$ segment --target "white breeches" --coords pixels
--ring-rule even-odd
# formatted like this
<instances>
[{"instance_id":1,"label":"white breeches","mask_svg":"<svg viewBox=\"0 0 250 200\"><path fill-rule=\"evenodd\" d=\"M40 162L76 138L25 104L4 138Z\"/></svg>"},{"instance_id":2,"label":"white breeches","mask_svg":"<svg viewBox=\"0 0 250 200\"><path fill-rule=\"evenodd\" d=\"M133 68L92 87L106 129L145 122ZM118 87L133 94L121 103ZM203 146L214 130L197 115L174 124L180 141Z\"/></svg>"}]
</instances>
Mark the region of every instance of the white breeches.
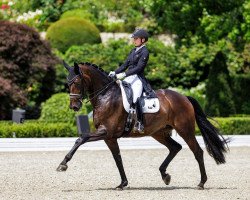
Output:
<instances>
[{"instance_id":1,"label":"white breeches","mask_svg":"<svg viewBox=\"0 0 250 200\"><path fill-rule=\"evenodd\" d=\"M133 103L136 103L138 97L140 97L142 93L143 88L142 83L138 76L136 75L132 75L127 77L123 80L125 81L131 84L131 85L133 92Z\"/></svg>"}]
</instances>

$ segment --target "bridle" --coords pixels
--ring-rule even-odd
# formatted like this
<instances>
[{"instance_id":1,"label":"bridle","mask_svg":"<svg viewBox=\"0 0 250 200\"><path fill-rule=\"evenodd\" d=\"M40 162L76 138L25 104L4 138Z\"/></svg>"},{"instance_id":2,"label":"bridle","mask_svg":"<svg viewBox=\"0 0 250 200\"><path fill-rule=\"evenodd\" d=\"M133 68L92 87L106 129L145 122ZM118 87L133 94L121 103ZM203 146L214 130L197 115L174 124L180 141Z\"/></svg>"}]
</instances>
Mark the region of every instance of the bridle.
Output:
<instances>
[{"instance_id":1,"label":"bridle","mask_svg":"<svg viewBox=\"0 0 250 200\"><path fill-rule=\"evenodd\" d=\"M93 97L89 98L89 99L86 103L90 102L90 101L96 97L104 91L112 84L117 81L115 80L117 79L113 79L113 80L104 86L100 89L88 95L90 96L94 95ZM71 100L72 99L77 99L82 102L84 96L82 92L80 94L74 93L70 93L69 95ZM70 81L67 77L68 83L69 88L74 82L76 78L80 77L82 81L83 79L84 81L82 74L80 75L78 75L74 76Z\"/></svg>"},{"instance_id":2,"label":"bridle","mask_svg":"<svg viewBox=\"0 0 250 200\"><path fill-rule=\"evenodd\" d=\"M83 97L83 93L82 92L79 94L75 93L71 93L69 94L70 98L71 99L75 99L76 98L80 101L82 102ZM82 76L81 75L77 75L75 76L71 79L69 80L67 76L68 86L70 87L78 77L80 77L82 81Z\"/></svg>"}]
</instances>

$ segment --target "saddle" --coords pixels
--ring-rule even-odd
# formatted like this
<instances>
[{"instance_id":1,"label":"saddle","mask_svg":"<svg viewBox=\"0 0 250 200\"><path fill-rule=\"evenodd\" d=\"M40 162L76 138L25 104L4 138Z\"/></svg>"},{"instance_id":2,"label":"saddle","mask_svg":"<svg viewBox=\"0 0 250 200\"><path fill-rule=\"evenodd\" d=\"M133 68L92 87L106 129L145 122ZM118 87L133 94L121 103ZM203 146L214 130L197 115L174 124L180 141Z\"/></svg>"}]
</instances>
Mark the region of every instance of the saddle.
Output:
<instances>
[{"instance_id":1,"label":"saddle","mask_svg":"<svg viewBox=\"0 0 250 200\"><path fill-rule=\"evenodd\" d=\"M145 113L155 113L159 111L160 107L159 100L156 96L152 98L151 96L147 96L146 93L143 92L141 96L137 101L139 101L140 107L140 111L141 112L137 113L138 109L135 109L135 105L133 103L133 91L130 84L124 81L120 81L120 86L122 94L123 104L124 108L128 114L127 120L125 125L124 134L128 134L132 129L135 123L138 119L138 117L142 118L143 120L143 116L141 116Z\"/></svg>"},{"instance_id":2,"label":"saddle","mask_svg":"<svg viewBox=\"0 0 250 200\"><path fill-rule=\"evenodd\" d=\"M143 92L141 97L140 98L141 103L142 107L142 112L145 113L154 113L158 112L160 108L159 100L156 96L155 98L149 97ZM121 89L123 102L124 109L125 109L128 114L130 109L133 102L133 92L130 84L124 81L120 81L120 85L119 83Z\"/></svg>"}]
</instances>

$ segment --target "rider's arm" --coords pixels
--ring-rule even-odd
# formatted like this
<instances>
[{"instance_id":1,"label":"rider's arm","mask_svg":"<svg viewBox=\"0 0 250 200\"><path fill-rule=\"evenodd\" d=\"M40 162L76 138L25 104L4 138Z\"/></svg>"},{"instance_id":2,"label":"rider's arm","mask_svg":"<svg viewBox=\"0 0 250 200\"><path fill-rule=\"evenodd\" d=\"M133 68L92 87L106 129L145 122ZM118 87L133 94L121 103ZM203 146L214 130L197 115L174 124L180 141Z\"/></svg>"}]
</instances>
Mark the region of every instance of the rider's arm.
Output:
<instances>
[{"instance_id":1,"label":"rider's arm","mask_svg":"<svg viewBox=\"0 0 250 200\"><path fill-rule=\"evenodd\" d=\"M144 69L147 64L149 57L149 53L148 51L144 51L142 54L142 55L137 64L137 66L131 69L129 69L126 73L125 71L126 75L126 76L130 76L130 75L142 73Z\"/></svg>"},{"instance_id":2,"label":"rider's arm","mask_svg":"<svg viewBox=\"0 0 250 200\"><path fill-rule=\"evenodd\" d=\"M131 55L131 54L133 50L131 50L130 53L127 58L125 62L117 69L115 71L116 74L123 72L128 68L130 61L131 57L130 59Z\"/></svg>"}]
</instances>

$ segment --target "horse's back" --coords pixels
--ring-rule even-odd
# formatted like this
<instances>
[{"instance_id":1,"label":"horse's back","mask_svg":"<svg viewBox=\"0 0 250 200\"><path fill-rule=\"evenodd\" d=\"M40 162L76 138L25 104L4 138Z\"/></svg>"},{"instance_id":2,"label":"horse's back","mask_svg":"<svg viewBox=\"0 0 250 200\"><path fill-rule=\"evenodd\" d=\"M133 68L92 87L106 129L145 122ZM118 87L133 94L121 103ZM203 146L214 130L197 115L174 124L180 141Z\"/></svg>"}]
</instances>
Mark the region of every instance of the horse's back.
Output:
<instances>
[{"instance_id":1,"label":"horse's back","mask_svg":"<svg viewBox=\"0 0 250 200\"><path fill-rule=\"evenodd\" d=\"M156 91L156 93L158 97L159 98L163 100L164 98L165 102L167 100L172 106L176 106L180 107L184 106L191 105L191 104L187 97L175 91L168 89L160 89Z\"/></svg>"},{"instance_id":2,"label":"horse's back","mask_svg":"<svg viewBox=\"0 0 250 200\"><path fill-rule=\"evenodd\" d=\"M183 95L175 91L167 89L160 89L156 91L156 93L160 101L160 107L161 112L163 112L167 114L169 121L173 127L177 124L181 123L186 124L190 123L191 126L194 126L195 116L193 107L191 103L186 96Z\"/></svg>"}]
</instances>

